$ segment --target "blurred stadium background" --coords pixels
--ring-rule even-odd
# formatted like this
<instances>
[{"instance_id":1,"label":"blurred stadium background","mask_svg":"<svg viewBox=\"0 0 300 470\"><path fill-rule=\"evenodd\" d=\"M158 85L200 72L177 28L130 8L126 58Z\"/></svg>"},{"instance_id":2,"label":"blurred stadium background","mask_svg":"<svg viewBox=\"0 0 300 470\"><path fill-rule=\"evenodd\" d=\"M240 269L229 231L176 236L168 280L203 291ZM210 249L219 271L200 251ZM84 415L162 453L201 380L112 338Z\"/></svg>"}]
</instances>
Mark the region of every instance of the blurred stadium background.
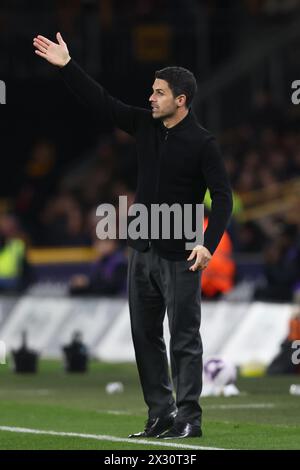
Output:
<instances>
[{"instance_id":1,"label":"blurred stadium background","mask_svg":"<svg viewBox=\"0 0 300 470\"><path fill-rule=\"evenodd\" d=\"M238 398L203 398L206 437L200 442L208 446L235 448L298 448L300 440L300 419L296 411L300 398L289 394L290 384L300 382L300 365L292 363L293 341L300 340L300 106L292 102L292 83L300 77L300 2L296 0L71 0L42 1L2 0L0 7L0 80L5 81L7 105L1 107L0 234L0 339L7 347L7 363L0 366L1 448L68 448L99 447L100 442L85 444L61 436L51 441L43 436L19 437L1 427L12 426L125 436L141 424L146 412L141 398L131 342L126 292L127 249L123 242L96 240L96 207L105 201L117 205L119 195L126 195L133 202L137 173L134 141L122 131L108 127L106 121L95 121L67 90L55 69L34 55L32 37L42 34L54 40L56 31L61 32L75 60L114 95L126 102L147 107L155 70L174 63L191 69L197 78L199 91L193 107L199 121L218 136L234 193L234 211L230 225L209 267L203 274L202 332L206 359L216 355L239 367ZM67 374L61 348L75 336L85 343L92 362L88 374L75 377ZM16 366L11 352L23 345L38 352L41 362L36 376L15 376L12 371ZM111 381L123 381L125 393L107 396L104 385ZM210 197L207 193L205 203L209 212Z\"/></svg>"}]
</instances>

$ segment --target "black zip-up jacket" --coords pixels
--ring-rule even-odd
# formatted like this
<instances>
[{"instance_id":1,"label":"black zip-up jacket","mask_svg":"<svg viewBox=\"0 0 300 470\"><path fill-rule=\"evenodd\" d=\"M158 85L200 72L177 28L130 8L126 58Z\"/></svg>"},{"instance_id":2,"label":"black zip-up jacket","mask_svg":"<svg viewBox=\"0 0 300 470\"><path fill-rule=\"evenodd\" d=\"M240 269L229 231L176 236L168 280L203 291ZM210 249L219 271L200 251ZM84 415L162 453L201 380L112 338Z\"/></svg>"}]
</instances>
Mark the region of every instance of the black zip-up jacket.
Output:
<instances>
[{"instance_id":1,"label":"black zip-up jacket","mask_svg":"<svg viewBox=\"0 0 300 470\"><path fill-rule=\"evenodd\" d=\"M213 254L227 226L232 210L232 195L229 181L218 145L210 132L200 126L191 110L179 123L170 128L166 128L161 120L153 118L151 110L128 105L111 96L106 90L83 71L72 58L67 65L60 69L60 73L68 86L87 107L98 116L104 116L110 124L123 130L135 137L138 157L138 179L135 203L142 203L149 209L151 203L171 205L175 203L184 204L192 204L195 224L195 212L196 204L202 204L207 187L210 192L212 203L208 225L204 235L203 245ZM184 233L181 239L172 238L173 231L171 227L171 239L163 239L161 235L159 239L150 241L162 257L172 260L182 260L187 258L190 252L185 249L185 241L192 241L185 238ZM140 251L145 251L149 245L149 240L139 239L135 240L128 238L128 244Z\"/></svg>"}]
</instances>

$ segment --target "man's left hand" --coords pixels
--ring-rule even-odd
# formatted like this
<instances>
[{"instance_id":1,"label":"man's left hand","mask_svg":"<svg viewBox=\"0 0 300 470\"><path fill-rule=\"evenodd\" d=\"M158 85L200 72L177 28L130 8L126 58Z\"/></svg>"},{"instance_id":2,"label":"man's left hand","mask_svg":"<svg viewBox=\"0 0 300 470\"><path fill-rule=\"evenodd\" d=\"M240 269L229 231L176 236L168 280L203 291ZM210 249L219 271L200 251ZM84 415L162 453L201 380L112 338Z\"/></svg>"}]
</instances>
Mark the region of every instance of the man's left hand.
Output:
<instances>
[{"instance_id":1,"label":"man's left hand","mask_svg":"<svg viewBox=\"0 0 300 470\"><path fill-rule=\"evenodd\" d=\"M196 255L196 258L195 263L188 269L192 271L201 270L202 270L206 268L212 256L208 249L205 247L201 245L197 245L192 251L190 255L187 259L188 261L194 259Z\"/></svg>"}]
</instances>

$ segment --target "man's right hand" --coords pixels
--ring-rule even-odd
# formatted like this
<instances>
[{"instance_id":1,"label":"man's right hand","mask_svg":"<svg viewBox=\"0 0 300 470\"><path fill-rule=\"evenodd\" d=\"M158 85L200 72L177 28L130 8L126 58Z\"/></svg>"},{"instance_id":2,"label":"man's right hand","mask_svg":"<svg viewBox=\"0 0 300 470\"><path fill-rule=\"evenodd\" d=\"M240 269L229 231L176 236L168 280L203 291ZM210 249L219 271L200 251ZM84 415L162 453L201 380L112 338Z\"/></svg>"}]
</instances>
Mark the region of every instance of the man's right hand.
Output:
<instances>
[{"instance_id":1,"label":"man's right hand","mask_svg":"<svg viewBox=\"0 0 300 470\"><path fill-rule=\"evenodd\" d=\"M45 59L50 63L56 66L63 67L71 60L67 46L62 37L60 33L57 33L56 36L58 44L51 41L45 37L40 35L34 38L33 43L34 47L36 48L35 53L41 57Z\"/></svg>"}]
</instances>

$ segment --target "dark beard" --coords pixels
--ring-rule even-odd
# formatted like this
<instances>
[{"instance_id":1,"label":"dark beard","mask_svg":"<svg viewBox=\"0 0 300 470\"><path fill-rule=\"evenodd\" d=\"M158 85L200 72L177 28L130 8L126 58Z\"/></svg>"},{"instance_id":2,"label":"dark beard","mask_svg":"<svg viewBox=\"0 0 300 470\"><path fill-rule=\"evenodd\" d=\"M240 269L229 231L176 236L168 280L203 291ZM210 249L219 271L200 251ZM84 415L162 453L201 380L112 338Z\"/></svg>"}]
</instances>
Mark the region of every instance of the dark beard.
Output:
<instances>
[{"instance_id":1,"label":"dark beard","mask_svg":"<svg viewBox=\"0 0 300 470\"><path fill-rule=\"evenodd\" d=\"M156 117L153 116L155 120L156 119L160 119L162 121L169 118L173 117L174 113L169 113Z\"/></svg>"}]
</instances>

